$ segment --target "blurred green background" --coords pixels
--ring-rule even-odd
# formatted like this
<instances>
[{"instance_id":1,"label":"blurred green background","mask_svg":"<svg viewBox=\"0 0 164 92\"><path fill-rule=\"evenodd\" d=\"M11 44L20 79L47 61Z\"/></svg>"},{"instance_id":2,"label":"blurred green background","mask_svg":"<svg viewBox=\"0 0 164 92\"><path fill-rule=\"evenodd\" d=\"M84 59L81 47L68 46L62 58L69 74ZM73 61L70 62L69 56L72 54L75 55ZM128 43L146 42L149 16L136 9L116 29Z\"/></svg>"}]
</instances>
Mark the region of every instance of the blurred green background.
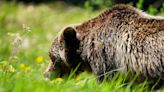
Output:
<instances>
[{"instance_id":1,"label":"blurred green background","mask_svg":"<svg viewBox=\"0 0 164 92\"><path fill-rule=\"evenodd\" d=\"M118 3L123 3L130 4L150 14L163 16L164 12L164 0L1 0L0 3L0 92L53 92L71 92L80 91L84 92L88 91L99 92L113 92L117 91L121 92L129 92L133 91L136 92L149 91L154 89L152 88L148 88L147 83L145 82L141 84L135 84L132 82L126 84L123 76L117 75L109 82L103 82L100 86L97 82L94 75L86 73L83 73L78 76L74 76L62 78L55 78L51 80L46 79L43 77L43 73L46 68L48 63L50 60L48 56L48 50L55 36L63 27L67 25L86 21L96 16L105 10L109 8Z\"/></svg>"}]
</instances>

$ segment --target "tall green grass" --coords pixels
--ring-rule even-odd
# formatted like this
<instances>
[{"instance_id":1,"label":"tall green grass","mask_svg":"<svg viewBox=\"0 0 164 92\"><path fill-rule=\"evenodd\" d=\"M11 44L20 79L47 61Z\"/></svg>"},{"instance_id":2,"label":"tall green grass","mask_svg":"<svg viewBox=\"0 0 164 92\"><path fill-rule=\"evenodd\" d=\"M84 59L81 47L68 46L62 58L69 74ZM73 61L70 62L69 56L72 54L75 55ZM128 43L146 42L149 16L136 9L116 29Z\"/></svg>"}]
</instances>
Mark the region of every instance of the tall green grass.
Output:
<instances>
[{"instance_id":1,"label":"tall green grass","mask_svg":"<svg viewBox=\"0 0 164 92\"><path fill-rule=\"evenodd\" d=\"M97 83L96 77L92 74L84 72L77 76L72 75L61 78L56 78L49 80L43 77L43 73L46 68L49 61L50 61L48 55L48 50L56 34L65 26L69 24L82 22L87 20L94 16L98 15L98 11L94 12L76 7L68 6L63 3L47 4L49 5L40 4L36 6L32 5L24 5L20 3L19 4L9 3L4 3L0 5L0 92L59 92L113 92L117 91L118 92L142 92L149 91L146 83L138 84L134 86L132 82L126 83L124 77L118 74L109 82L104 81L102 84Z\"/></svg>"}]
</instances>

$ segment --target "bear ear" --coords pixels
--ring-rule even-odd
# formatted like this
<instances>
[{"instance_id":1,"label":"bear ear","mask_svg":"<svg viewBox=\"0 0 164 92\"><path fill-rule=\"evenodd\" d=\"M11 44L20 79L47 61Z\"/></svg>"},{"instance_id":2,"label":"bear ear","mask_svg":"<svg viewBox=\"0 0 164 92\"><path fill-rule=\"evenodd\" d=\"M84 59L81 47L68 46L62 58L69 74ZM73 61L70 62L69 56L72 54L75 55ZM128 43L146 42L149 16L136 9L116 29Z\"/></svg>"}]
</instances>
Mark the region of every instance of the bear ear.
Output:
<instances>
[{"instance_id":1,"label":"bear ear","mask_svg":"<svg viewBox=\"0 0 164 92\"><path fill-rule=\"evenodd\" d=\"M59 35L58 36L58 41L61 42L66 39L68 38L72 39L73 37L76 38L76 29L75 28L71 26L68 26L66 27L60 31Z\"/></svg>"},{"instance_id":2,"label":"bear ear","mask_svg":"<svg viewBox=\"0 0 164 92\"><path fill-rule=\"evenodd\" d=\"M72 27L67 27L63 32L64 39L66 43L67 46L69 46L74 43L74 42L77 38L76 37L76 30Z\"/></svg>"},{"instance_id":3,"label":"bear ear","mask_svg":"<svg viewBox=\"0 0 164 92\"><path fill-rule=\"evenodd\" d=\"M73 46L77 45L78 40L77 37L76 29L70 26L68 27L67 27L63 30L62 34L63 38L62 40L64 40L64 45L65 45L67 49L69 49Z\"/></svg>"},{"instance_id":4,"label":"bear ear","mask_svg":"<svg viewBox=\"0 0 164 92\"><path fill-rule=\"evenodd\" d=\"M72 64L74 60L74 58L76 58L77 53L76 52L79 47L79 41L77 37L77 31L74 27L70 26L67 27L63 29L65 30L62 30L60 36L59 35L60 39L59 37L59 43L62 45L63 49L61 52L60 56L62 56L65 62L65 64L68 63L72 65Z\"/></svg>"}]
</instances>

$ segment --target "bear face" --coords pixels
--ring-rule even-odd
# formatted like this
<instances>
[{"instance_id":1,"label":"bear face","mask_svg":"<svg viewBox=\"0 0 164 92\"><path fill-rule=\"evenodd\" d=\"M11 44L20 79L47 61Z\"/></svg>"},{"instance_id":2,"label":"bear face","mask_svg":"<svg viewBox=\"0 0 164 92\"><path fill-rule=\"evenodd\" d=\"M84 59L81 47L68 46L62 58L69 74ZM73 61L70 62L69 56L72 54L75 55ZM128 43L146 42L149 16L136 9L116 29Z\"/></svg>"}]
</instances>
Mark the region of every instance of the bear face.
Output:
<instances>
[{"instance_id":1,"label":"bear face","mask_svg":"<svg viewBox=\"0 0 164 92\"><path fill-rule=\"evenodd\" d=\"M76 31L73 26L67 26L69 27L65 27L58 35L55 39L49 51L49 54L51 61L48 66L44 74L46 77L50 77L52 72L61 72L59 73L61 74L57 75L61 77L63 74L70 73L71 70L75 69L78 65L80 62L80 65L77 72L83 71L89 69L87 70L91 70L89 68L89 64L83 62L83 61L80 56L80 53L78 51L80 43L78 39L77 40L77 36Z\"/></svg>"},{"instance_id":2,"label":"bear face","mask_svg":"<svg viewBox=\"0 0 164 92\"><path fill-rule=\"evenodd\" d=\"M137 74L139 72L141 76L139 79L149 79L164 78L164 52L163 54L164 48L164 17L157 17L151 16L135 8L128 5L117 5L112 8L106 11L98 16L81 24L65 27L57 36L54 41L50 49L49 54L52 62L50 64L45 74L48 75L47 72L54 71L60 71L60 74L70 73L71 70L76 68L80 62L80 65L77 71L92 71L95 75L100 76L99 80L102 80L105 74L110 71L117 69L122 69L119 71L125 73L129 71L133 74Z\"/></svg>"}]
</instances>

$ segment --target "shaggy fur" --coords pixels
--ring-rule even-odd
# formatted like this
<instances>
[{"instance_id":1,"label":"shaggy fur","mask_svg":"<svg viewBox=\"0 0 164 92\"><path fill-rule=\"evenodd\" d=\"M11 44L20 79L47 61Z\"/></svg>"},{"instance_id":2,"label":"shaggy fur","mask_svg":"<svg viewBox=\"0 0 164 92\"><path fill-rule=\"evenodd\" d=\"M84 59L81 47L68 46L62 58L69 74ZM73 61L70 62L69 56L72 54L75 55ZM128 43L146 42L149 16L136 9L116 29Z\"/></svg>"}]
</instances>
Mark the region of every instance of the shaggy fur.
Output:
<instances>
[{"instance_id":1,"label":"shaggy fur","mask_svg":"<svg viewBox=\"0 0 164 92\"><path fill-rule=\"evenodd\" d=\"M50 57L53 63L48 69L47 71L55 69L55 66L60 66L59 69L61 69L64 73L70 71L70 69L74 69L80 62L81 64L79 69L82 71L88 70L93 72L98 76L104 74L109 71L116 69L121 69L121 72L125 73L129 71L133 74L139 73L140 75L139 79L143 80L148 79L154 79L159 78L164 79L164 17L157 17L151 16L135 8L128 5L124 5L120 4L122 5L117 5L105 11L105 12L94 18L81 24L69 26L63 29L55 39L51 47L50 52Z\"/></svg>"}]
</instances>

